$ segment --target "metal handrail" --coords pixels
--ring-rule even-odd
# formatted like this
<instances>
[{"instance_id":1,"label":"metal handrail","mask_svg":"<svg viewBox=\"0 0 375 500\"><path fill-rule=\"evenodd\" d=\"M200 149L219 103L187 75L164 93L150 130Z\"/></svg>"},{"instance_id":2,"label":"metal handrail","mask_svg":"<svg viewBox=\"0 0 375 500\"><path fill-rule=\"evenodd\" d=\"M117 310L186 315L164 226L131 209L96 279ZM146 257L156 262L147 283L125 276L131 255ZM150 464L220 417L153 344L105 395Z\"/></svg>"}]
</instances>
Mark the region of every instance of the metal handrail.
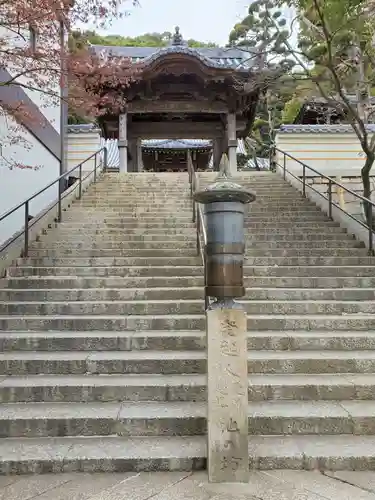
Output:
<instances>
[{"instance_id":1,"label":"metal handrail","mask_svg":"<svg viewBox=\"0 0 375 500\"><path fill-rule=\"evenodd\" d=\"M187 164L190 187L190 195L192 202L192 219L193 223L196 223L196 233L197 255L201 255L202 261L204 268L204 291L205 311L209 305L209 298L206 293L207 278L206 271L206 257L207 237L207 233L204 216L201 204L197 203L194 199L194 195L199 189L199 179L196 171L190 157L188 157Z\"/></svg>"},{"instance_id":2,"label":"metal handrail","mask_svg":"<svg viewBox=\"0 0 375 500\"><path fill-rule=\"evenodd\" d=\"M333 221L332 212L333 207L335 207L353 220L358 223L368 231L368 237L369 253L374 254L374 247L373 238L374 234L373 225L373 216L375 204L372 200L364 197L332 178L316 170L290 154L274 146L274 151L283 154L283 165L280 165L276 160L274 154L274 164L282 169L284 181L286 178L286 173L302 183L303 188L302 189L303 196L306 197L306 170L308 170L320 177L328 181L327 197L326 195L309 184L308 188L315 192L328 202L328 216ZM368 207L368 222L364 222L348 212L332 199L333 191L333 186L337 186L356 198L356 199L361 201L364 205ZM286 168L287 158L289 158L302 166L302 177L296 175Z\"/></svg>"},{"instance_id":3,"label":"metal handrail","mask_svg":"<svg viewBox=\"0 0 375 500\"><path fill-rule=\"evenodd\" d=\"M24 206L24 227L4 243L0 248L0 254L19 238L24 234L24 248L22 254L24 258L28 257L29 245L29 232L32 227L55 207L58 206L58 214L56 220L59 224L62 220L62 201L70 193L69 189L64 189L64 181L67 177L78 169L79 170L78 187L78 199L82 199L82 183L90 176L94 173L94 178L93 182L95 183L97 179L97 172L102 165L105 172L107 164L107 151L105 146L68 171L64 173L28 198L0 216L0 222L1 222ZM59 184L58 197L57 201L49 206L30 221L29 203L57 183ZM94 167L86 176L82 177L82 168L85 163L94 158ZM102 161L98 161L98 156L102 154L103 153Z\"/></svg>"}]
</instances>

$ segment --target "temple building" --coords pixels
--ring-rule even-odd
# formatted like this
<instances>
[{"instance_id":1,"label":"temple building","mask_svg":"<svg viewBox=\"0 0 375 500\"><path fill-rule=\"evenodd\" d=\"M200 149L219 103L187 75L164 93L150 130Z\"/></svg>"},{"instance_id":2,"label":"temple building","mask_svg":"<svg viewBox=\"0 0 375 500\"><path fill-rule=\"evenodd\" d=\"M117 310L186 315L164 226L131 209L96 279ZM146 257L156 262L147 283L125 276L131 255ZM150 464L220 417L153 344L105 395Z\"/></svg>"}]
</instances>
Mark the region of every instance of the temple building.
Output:
<instances>
[{"instance_id":1,"label":"temple building","mask_svg":"<svg viewBox=\"0 0 375 500\"><path fill-rule=\"evenodd\" d=\"M333 125L350 123L347 117L347 111L344 105L340 103L339 97L330 101L320 97L312 98L303 103L294 121L295 124L302 125ZM375 123L375 97L370 97L370 106L368 120L369 123ZM348 94L347 97L350 102L354 107L357 103L357 97L353 94Z\"/></svg>"},{"instance_id":2,"label":"temple building","mask_svg":"<svg viewBox=\"0 0 375 500\"><path fill-rule=\"evenodd\" d=\"M230 172L237 172L237 140L247 136L252 125L261 85L259 74L259 59L257 55L234 48L189 48L176 27L176 32L169 46L159 49L144 47L118 47L92 46L94 52L131 59L138 70L137 79L126 88L101 88L100 92L122 92L127 104L120 113L114 114L109 108L100 119L100 125L104 139L117 139L119 150L119 169L121 173L142 171L151 168L166 170L179 167L186 161L186 149L191 151L199 168L203 168L203 164L208 157L208 140L212 148L214 169L218 169L221 156L225 151L228 155ZM156 147L142 148L142 142L146 140L180 140L180 148ZM192 139L203 141L199 147L186 148L181 145Z\"/></svg>"},{"instance_id":3,"label":"temple building","mask_svg":"<svg viewBox=\"0 0 375 500\"><path fill-rule=\"evenodd\" d=\"M196 171L203 171L208 168L210 159L212 155L212 142L207 140L192 140L181 139L179 140L147 140L142 143L142 162L144 171L163 172L178 172L186 170L188 155L190 155Z\"/></svg>"}]
</instances>

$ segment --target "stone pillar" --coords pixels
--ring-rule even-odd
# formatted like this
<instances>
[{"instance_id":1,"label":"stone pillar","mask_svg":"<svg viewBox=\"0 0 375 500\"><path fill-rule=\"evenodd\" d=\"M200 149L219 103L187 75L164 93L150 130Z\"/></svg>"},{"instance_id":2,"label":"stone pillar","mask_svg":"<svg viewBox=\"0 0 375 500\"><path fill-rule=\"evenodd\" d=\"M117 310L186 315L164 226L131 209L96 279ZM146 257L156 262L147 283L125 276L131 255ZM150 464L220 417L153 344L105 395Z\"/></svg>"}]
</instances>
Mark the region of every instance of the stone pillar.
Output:
<instances>
[{"instance_id":1,"label":"stone pillar","mask_svg":"<svg viewBox=\"0 0 375 500\"><path fill-rule=\"evenodd\" d=\"M229 113L227 116L227 130L228 148L229 168L230 174L235 174L237 171L237 144L236 121L236 117L235 113Z\"/></svg>"},{"instance_id":2,"label":"stone pillar","mask_svg":"<svg viewBox=\"0 0 375 500\"><path fill-rule=\"evenodd\" d=\"M219 171L220 162L222 154L222 149L223 147L222 142L222 138L215 138L213 141L213 170L215 171Z\"/></svg>"},{"instance_id":3,"label":"stone pillar","mask_svg":"<svg viewBox=\"0 0 375 500\"><path fill-rule=\"evenodd\" d=\"M137 172L137 140L133 138L128 140L128 172Z\"/></svg>"},{"instance_id":4,"label":"stone pillar","mask_svg":"<svg viewBox=\"0 0 375 500\"><path fill-rule=\"evenodd\" d=\"M142 172L144 168L143 167L142 147L142 141L139 137L137 140L137 170L138 172Z\"/></svg>"},{"instance_id":5,"label":"stone pillar","mask_svg":"<svg viewBox=\"0 0 375 500\"><path fill-rule=\"evenodd\" d=\"M128 172L128 152L127 129L127 113L123 113L119 115L119 138L118 142L119 154L119 169L120 173L124 173Z\"/></svg>"},{"instance_id":6,"label":"stone pillar","mask_svg":"<svg viewBox=\"0 0 375 500\"><path fill-rule=\"evenodd\" d=\"M245 292L243 284L243 266L245 247L244 240L244 205L255 200L255 195L232 182L224 175L220 175L214 184L195 195L195 200L205 205L207 230L206 265L206 295L217 300L209 306L206 315L207 341L208 402L208 473L210 482L249 482L248 431L248 384L247 361L247 314L234 299L243 296Z\"/></svg>"}]
</instances>

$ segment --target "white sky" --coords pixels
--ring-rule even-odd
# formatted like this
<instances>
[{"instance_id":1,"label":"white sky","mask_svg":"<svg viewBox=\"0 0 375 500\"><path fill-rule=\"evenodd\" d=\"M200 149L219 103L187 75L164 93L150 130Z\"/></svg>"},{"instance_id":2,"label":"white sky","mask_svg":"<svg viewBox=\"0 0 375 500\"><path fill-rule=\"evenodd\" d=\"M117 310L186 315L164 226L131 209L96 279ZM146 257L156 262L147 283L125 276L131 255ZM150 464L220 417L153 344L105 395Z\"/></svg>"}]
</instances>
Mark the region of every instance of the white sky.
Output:
<instances>
[{"instance_id":1,"label":"white sky","mask_svg":"<svg viewBox=\"0 0 375 500\"><path fill-rule=\"evenodd\" d=\"M175 26L180 26L182 36L186 39L193 38L201 41L214 42L222 46L228 42L228 36L233 26L246 15L250 0L139 0L141 5L135 8L130 8L130 16L120 21L115 21L111 27L105 32L109 34L116 34L124 36L135 36L150 32L162 32L166 31L173 32Z\"/></svg>"}]
</instances>

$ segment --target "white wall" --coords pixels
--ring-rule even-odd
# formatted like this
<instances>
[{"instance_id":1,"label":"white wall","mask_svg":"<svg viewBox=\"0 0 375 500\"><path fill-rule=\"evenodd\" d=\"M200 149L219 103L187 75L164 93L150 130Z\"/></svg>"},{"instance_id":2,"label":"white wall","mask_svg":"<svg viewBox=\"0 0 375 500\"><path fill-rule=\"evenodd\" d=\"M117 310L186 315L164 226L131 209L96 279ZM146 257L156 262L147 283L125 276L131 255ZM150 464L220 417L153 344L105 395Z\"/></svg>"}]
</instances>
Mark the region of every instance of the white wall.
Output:
<instances>
[{"instance_id":1,"label":"white wall","mask_svg":"<svg viewBox=\"0 0 375 500\"><path fill-rule=\"evenodd\" d=\"M68 129L67 140L68 144L67 151L67 170L69 171L80 163L84 161L94 153L98 151L102 146L101 141L100 130L90 125L78 125L74 126L69 126ZM93 171L95 163L95 159L94 158L82 164L82 171L85 172ZM78 170L71 175L74 176L78 176Z\"/></svg>"},{"instance_id":2,"label":"white wall","mask_svg":"<svg viewBox=\"0 0 375 500\"><path fill-rule=\"evenodd\" d=\"M307 165L328 176L339 176L360 175L360 171L364 163L364 156L358 138L349 126L338 126L334 125L322 126L318 125L314 126L283 126L276 136L276 147L290 154ZM302 166L288 157L287 162L287 169L298 175L302 175ZM279 164L283 164L283 156L278 152L276 156ZM306 168L306 175L315 175L307 169ZM315 130L312 134L311 130Z\"/></svg>"},{"instance_id":3,"label":"white wall","mask_svg":"<svg viewBox=\"0 0 375 500\"><path fill-rule=\"evenodd\" d=\"M27 147L21 143L2 146L2 153L4 158L0 158L0 216L48 184L59 176L59 161L38 141L24 128L21 135L27 140ZM24 223L24 210L19 210L0 223L0 245L16 232L21 229ZM30 215L36 215L57 198L58 189L55 185L30 203ZM10 168L8 163L9 159L35 167L42 166L38 169L28 169ZM0 116L0 128L1 134L9 124L13 121L11 117Z\"/></svg>"}]
</instances>

